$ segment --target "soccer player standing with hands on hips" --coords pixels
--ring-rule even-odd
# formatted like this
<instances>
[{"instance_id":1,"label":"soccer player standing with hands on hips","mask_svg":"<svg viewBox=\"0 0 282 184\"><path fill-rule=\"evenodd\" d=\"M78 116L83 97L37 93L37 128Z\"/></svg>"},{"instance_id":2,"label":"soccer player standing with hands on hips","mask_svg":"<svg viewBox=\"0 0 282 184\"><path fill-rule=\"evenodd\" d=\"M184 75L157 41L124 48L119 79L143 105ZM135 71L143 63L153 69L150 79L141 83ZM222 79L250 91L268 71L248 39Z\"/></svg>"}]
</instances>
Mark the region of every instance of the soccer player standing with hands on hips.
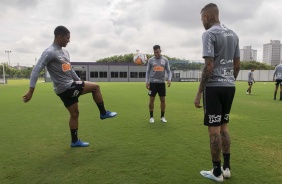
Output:
<instances>
[{"instance_id":1,"label":"soccer player standing with hands on hips","mask_svg":"<svg viewBox=\"0 0 282 184\"><path fill-rule=\"evenodd\" d=\"M201 108L200 102L203 94L204 116L204 125L208 127L208 131L210 139L210 150L212 159L213 167L211 171L201 171L200 174L205 177L219 182L223 182L223 178L228 178L231 176L230 169L230 138L227 125L229 121L229 116L235 92L235 81L240 69L240 61L239 38L234 32L220 23L219 18L219 10L216 4L210 3L205 6L201 11L201 18L203 25L206 30L202 35L203 49L203 56L205 63L200 84L194 102L195 108ZM221 168L221 153L223 156L224 162Z\"/></svg>"},{"instance_id":2,"label":"soccer player standing with hands on hips","mask_svg":"<svg viewBox=\"0 0 282 184\"><path fill-rule=\"evenodd\" d=\"M276 97L279 84L280 86L280 97L279 99L281 102L282 98L282 85L281 87L282 83L282 65L280 62L280 64L276 66L274 72L273 77L273 81L277 82L275 84L274 96L274 100L276 100Z\"/></svg>"},{"instance_id":3,"label":"soccer player standing with hands on hips","mask_svg":"<svg viewBox=\"0 0 282 184\"><path fill-rule=\"evenodd\" d=\"M154 123L154 115L153 117L154 105L155 97L158 92L158 96L159 94L161 105L160 103L161 113L161 121L165 123L167 121L164 116L165 112L166 105L165 98L166 94L165 77L165 73L166 71L168 76L167 83L168 87L170 87L171 83L171 77L172 77L171 73L168 59L162 56L161 53L161 49L159 45L155 45L153 48L154 52L154 56L148 60L146 75L146 87L149 91L148 95L150 96L149 105L150 119L150 123Z\"/></svg>"},{"instance_id":4,"label":"soccer player standing with hands on hips","mask_svg":"<svg viewBox=\"0 0 282 184\"><path fill-rule=\"evenodd\" d=\"M97 105L100 112L100 119L103 119L115 117L117 114L116 112L112 112L105 110L104 104L100 88L98 84L86 81L82 81L77 75L71 66L69 54L66 50L62 49L62 47L66 47L70 39L70 31L66 27L62 26L55 27L54 34L55 38L53 44L45 50L35 66L32 71L30 79L30 87L27 93L23 97L23 101L26 102L30 101L34 92L36 83L40 72L46 66L53 82L54 91L61 99L68 111L70 115L69 124L71 135L71 147L85 147L89 146L89 143L79 140L77 135L78 129L78 119L79 115L78 102L78 97L88 93L92 93L93 100Z\"/></svg>"}]
</instances>

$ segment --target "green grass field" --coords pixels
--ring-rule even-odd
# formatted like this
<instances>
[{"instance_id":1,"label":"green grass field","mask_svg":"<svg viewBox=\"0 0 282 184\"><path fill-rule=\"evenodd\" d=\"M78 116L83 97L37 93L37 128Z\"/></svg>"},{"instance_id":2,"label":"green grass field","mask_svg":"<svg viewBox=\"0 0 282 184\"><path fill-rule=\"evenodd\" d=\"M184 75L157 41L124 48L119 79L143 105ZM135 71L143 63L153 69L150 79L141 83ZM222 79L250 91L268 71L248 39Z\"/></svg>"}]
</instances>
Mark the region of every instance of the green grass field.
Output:
<instances>
[{"instance_id":1,"label":"green grass field","mask_svg":"<svg viewBox=\"0 0 282 184\"><path fill-rule=\"evenodd\" d=\"M32 100L26 104L22 102L22 95L28 90L28 80L9 80L7 85L0 85L0 119L1 129L0 138L1 142L0 155L0 183L7 184L34 184L64 183L123 184L190 184L215 183L204 178L198 173L202 170L211 169L212 164L209 149L209 138L207 132L207 127L203 126L203 110L195 108L193 102L199 82L173 83L171 87L167 89L167 104L166 117L168 123L159 122L160 111L158 98L155 103L155 124L149 124L148 99L145 83L100 83L105 103L107 109L118 112L118 117L101 121L98 110L89 94L80 97L80 117L79 138L90 143L90 147L84 148L70 148L70 135L68 125L69 115L58 97L54 94L51 83L43 83L39 81ZM282 101L273 101L274 82L257 82L253 87L253 95L246 95L247 82L237 82L236 94L230 116L231 156L232 178L223 182L233 184L282 184L282 126L281 113Z\"/></svg>"}]
</instances>

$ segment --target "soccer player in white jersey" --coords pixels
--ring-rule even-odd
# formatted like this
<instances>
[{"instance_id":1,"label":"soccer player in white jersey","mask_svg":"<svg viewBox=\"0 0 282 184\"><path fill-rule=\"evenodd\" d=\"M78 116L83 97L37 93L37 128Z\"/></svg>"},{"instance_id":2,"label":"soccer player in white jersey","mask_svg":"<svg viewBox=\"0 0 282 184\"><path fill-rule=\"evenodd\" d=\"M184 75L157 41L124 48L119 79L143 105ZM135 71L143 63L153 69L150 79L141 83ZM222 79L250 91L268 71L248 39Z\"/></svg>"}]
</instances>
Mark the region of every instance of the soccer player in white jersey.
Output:
<instances>
[{"instance_id":1,"label":"soccer player in white jersey","mask_svg":"<svg viewBox=\"0 0 282 184\"><path fill-rule=\"evenodd\" d=\"M71 66L70 60L69 53L61 47L66 47L70 40L70 31L66 27L62 26L57 26L54 31L54 40L53 44L46 49L43 53L35 66L32 71L30 79L30 86L28 91L23 97L23 102L29 102L31 99L34 92L36 83L40 72L46 66L52 80L55 93L59 96L64 104L70 115L69 124L71 135L71 147L85 147L89 146L89 142L84 142L78 139L78 119L79 115L78 102L78 96L86 94L91 92L94 103L95 102L100 112L100 119L103 119L115 117L118 114L115 112L111 112L105 109L102 95L98 84L86 81L82 81L77 75Z\"/></svg>"},{"instance_id":2,"label":"soccer player in white jersey","mask_svg":"<svg viewBox=\"0 0 282 184\"><path fill-rule=\"evenodd\" d=\"M249 86L246 92L246 94L248 94L252 95L252 87L255 82L254 78L254 74L253 73L255 69L253 67L248 73L248 86Z\"/></svg>"},{"instance_id":3,"label":"soccer player in white jersey","mask_svg":"<svg viewBox=\"0 0 282 184\"><path fill-rule=\"evenodd\" d=\"M165 73L166 71L168 76L167 83L168 87L170 87L171 83L171 79L172 75L170 69L169 62L167 58L162 56L161 53L161 49L159 45L155 45L153 48L154 52L154 56L149 59L148 61L146 75L146 87L149 91L148 95L150 96L149 105L150 119L150 123L154 123L154 118L153 114L154 108L154 103L157 92L160 98L161 106L160 104L161 110L161 121L165 123L168 121L164 117L166 105L165 98L166 94L165 77Z\"/></svg>"},{"instance_id":4,"label":"soccer player in white jersey","mask_svg":"<svg viewBox=\"0 0 282 184\"><path fill-rule=\"evenodd\" d=\"M208 127L208 131L210 139L210 150L213 167L211 171L201 171L200 174L205 177L219 182L223 182L223 178L228 178L231 176L230 171L230 138L227 125L229 121L229 116L235 92L235 81L238 75L240 68L240 61L239 38L234 32L220 23L219 18L219 10L216 4L210 3L203 8L201 12L201 18L203 25L206 30L202 35L203 47L203 57L205 61L205 65L202 72L202 78L194 102L195 108L201 108L200 102L203 94L204 116L204 125ZM221 168L221 153L223 156L224 162Z\"/></svg>"}]
</instances>

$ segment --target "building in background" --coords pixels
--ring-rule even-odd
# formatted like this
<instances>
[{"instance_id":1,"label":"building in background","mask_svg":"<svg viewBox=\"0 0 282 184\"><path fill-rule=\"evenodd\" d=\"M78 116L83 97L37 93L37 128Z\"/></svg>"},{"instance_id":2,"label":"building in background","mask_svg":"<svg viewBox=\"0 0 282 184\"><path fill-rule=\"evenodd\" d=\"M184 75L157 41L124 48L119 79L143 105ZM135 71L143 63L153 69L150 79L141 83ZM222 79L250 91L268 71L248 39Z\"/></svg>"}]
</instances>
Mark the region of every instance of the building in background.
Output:
<instances>
[{"instance_id":1,"label":"building in background","mask_svg":"<svg viewBox=\"0 0 282 184\"><path fill-rule=\"evenodd\" d=\"M270 43L264 44L263 45L263 62L273 66L280 64L282 58L281 55L281 49L282 49L281 45L280 40L270 40Z\"/></svg>"},{"instance_id":2,"label":"building in background","mask_svg":"<svg viewBox=\"0 0 282 184\"><path fill-rule=\"evenodd\" d=\"M251 46L244 46L243 49L240 49L240 60L243 61L257 61L257 50L252 49Z\"/></svg>"}]
</instances>

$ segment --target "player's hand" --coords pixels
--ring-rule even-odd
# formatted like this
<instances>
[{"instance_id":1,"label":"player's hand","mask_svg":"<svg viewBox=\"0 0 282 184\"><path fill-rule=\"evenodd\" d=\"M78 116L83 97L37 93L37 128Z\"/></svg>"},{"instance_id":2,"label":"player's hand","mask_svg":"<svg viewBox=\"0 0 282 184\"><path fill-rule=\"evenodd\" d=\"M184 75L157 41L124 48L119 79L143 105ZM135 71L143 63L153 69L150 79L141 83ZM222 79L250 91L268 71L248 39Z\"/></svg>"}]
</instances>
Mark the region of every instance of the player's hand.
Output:
<instances>
[{"instance_id":1,"label":"player's hand","mask_svg":"<svg viewBox=\"0 0 282 184\"><path fill-rule=\"evenodd\" d=\"M27 102L31 100L33 93L34 92L29 90L23 97L23 102L27 103Z\"/></svg>"},{"instance_id":2,"label":"player's hand","mask_svg":"<svg viewBox=\"0 0 282 184\"><path fill-rule=\"evenodd\" d=\"M171 81L167 81L167 86L170 87L171 83Z\"/></svg>"},{"instance_id":3,"label":"player's hand","mask_svg":"<svg viewBox=\"0 0 282 184\"><path fill-rule=\"evenodd\" d=\"M146 87L149 91L150 87L150 83L146 83Z\"/></svg>"},{"instance_id":4,"label":"player's hand","mask_svg":"<svg viewBox=\"0 0 282 184\"><path fill-rule=\"evenodd\" d=\"M200 92L198 92L195 98L194 103L194 104L196 108L201 108L202 106L200 104L202 93Z\"/></svg>"}]
</instances>

